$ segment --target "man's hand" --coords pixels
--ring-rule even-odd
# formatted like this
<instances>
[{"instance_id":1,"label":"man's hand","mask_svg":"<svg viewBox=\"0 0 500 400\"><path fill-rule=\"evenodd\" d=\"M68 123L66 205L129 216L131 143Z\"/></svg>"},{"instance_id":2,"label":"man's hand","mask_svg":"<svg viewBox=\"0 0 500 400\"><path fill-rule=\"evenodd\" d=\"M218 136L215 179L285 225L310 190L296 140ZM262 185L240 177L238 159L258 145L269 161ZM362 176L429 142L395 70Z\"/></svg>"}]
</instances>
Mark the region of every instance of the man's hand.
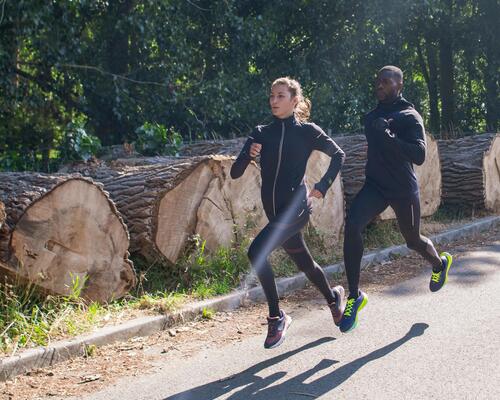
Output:
<instances>
[{"instance_id":1,"label":"man's hand","mask_svg":"<svg viewBox=\"0 0 500 400\"><path fill-rule=\"evenodd\" d=\"M250 147L249 153L251 158L255 158L258 154L259 156L262 146L262 144L258 143L252 143Z\"/></svg>"},{"instance_id":2,"label":"man's hand","mask_svg":"<svg viewBox=\"0 0 500 400\"><path fill-rule=\"evenodd\" d=\"M320 199L323 198L323 194L318 190L316 189L312 189L309 193L309 197L312 197Z\"/></svg>"},{"instance_id":3,"label":"man's hand","mask_svg":"<svg viewBox=\"0 0 500 400\"><path fill-rule=\"evenodd\" d=\"M386 120L385 118L379 117L373 121L372 125L375 130L386 133L388 136L392 137L396 136L390 131L390 125L393 120L392 119Z\"/></svg>"}]
</instances>

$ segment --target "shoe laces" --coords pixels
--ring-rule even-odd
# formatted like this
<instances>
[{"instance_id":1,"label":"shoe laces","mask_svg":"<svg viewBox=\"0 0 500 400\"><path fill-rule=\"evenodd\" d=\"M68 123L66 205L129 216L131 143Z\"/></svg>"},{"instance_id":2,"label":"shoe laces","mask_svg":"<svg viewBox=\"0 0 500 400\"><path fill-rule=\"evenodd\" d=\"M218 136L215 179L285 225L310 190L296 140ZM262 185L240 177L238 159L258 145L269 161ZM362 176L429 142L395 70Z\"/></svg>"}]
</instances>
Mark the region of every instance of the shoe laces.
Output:
<instances>
[{"instance_id":1,"label":"shoe laces","mask_svg":"<svg viewBox=\"0 0 500 400\"><path fill-rule=\"evenodd\" d=\"M351 298L347 300L347 303L345 308L344 315L351 317L353 307L356 300Z\"/></svg>"},{"instance_id":2,"label":"shoe laces","mask_svg":"<svg viewBox=\"0 0 500 400\"><path fill-rule=\"evenodd\" d=\"M279 319L268 319L268 335L271 336L275 336L277 332L278 328L280 324L281 318L277 318Z\"/></svg>"},{"instance_id":3,"label":"shoe laces","mask_svg":"<svg viewBox=\"0 0 500 400\"><path fill-rule=\"evenodd\" d=\"M436 283L439 283L441 275L441 273L442 271L438 272L433 272L431 278L432 281Z\"/></svg>"}]
</instances>

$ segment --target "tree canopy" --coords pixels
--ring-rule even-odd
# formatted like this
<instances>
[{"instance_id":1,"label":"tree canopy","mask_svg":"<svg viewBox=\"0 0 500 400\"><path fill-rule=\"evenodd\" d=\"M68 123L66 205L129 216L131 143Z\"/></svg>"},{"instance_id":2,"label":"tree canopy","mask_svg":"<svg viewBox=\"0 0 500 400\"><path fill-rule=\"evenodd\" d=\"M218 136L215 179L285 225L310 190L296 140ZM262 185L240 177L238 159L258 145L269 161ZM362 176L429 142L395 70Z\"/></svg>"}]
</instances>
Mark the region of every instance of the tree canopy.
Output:
<instances>
[{"instance_id":1,"label":"tree canopy","mask_svg":"<svg viewBox=\"0 0 500 400\"><path fill-rule=\"evenodd\" d=\"M312 119L331 134L359 132L361 116L375 105L372 90L374 75L385 64L398 65L405 73L404 94L424 116L428 130L436 136L451 137L470 132L496 131L499 127L500 46L495 42L500 37L498 0L337 0L141 0L0 0L0 169L30 169L49 170L76 151L91 152L100 144L109 145L133 141L153 123L185 140L245 135L251 127L269 119L267 99L270 84L275 78L288 75L300 80L313 105Z\"/></svg>"}]
</instances>

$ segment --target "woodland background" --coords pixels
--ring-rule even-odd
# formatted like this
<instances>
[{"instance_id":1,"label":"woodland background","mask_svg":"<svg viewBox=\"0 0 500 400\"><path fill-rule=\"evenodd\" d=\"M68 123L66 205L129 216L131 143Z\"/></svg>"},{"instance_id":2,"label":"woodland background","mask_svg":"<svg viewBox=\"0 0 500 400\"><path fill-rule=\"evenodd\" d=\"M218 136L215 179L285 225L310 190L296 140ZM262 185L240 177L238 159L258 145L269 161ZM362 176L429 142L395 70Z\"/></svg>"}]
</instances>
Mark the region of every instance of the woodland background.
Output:
<instances>
[{"instance_id":1,"label":"woodland background","mask_svg":"<svg viewBox=\"0 0 500 400\"><path fill-rule=\"evenodd\" d=\"M376 71L385 64L399 65L405 73L405 97L414 103L424 117L428 131L440 139L498 130L500 123L499 82L500 78L499 7L498 0L375 0L363 1L275 0L108 0L0 0L0 171L35 170L53 172L63 163L99 154L100 147L134 142L137 150L144 154L175 154L180 143L206 139L246 136L250 128L269 119L267 98L270 82L280 76L289 75L299 80L313 104L312 119L332 135L361 132L361 115L375 106L371 88Z\"/></svg>"}]
</instances>

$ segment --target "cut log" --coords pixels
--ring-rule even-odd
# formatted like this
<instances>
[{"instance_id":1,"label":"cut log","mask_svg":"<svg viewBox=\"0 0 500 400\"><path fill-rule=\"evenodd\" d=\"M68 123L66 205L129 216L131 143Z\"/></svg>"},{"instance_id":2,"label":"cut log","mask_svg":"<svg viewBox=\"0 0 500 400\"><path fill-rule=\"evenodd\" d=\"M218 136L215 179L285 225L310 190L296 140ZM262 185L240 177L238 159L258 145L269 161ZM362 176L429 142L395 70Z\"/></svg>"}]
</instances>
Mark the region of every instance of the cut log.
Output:
<instances>
[{"instance_id":1,"label":"cut log","mask_svg":"<svg viewBox=\"0 0 500 400\"><path fill-rule=\"evenodd\" d=\"M312 198L313 212L310 219L310 225L322 236L325 245L332 246L337 243L343 230L345 218L345 201L341 175L340 173L326 193L323 199ZM309 190L313 190L313 185L319 181L328 168L331 158L322 152L317 151L313 151L308 161L306 172L306 180Z\"/></svg>"},{"instance_id":2,"label":"cut log","mask_svg":"<svg viewBox=\"0 0 500 400\"><path fill-rule=\"evenodd\" d=\"M125 165L128 163L116 162L110 166L100 165L93 169L83 166L76 168L103 185L115 202L129 228L131 240L130 249L131 253L139 253L151 262L162 260L169 264L175 264L183 253L192 235L200 235L206 242L206 248L213 251L222 246L228 246L243 232L252 235L258 227L262 227L266 220L260 202L260 176L258 168L253 162L246 172L246 180L231 180L229 173L233 160L227 156L175 157L156 157L136 159L132 161L135 166Z\"/></svg>"},{"instance_id":3,"label":"cut log","mask_svg":"<svg viewBox=\"0 0 500 400\"><path fill-rule=\"evenodd\" d=\"M321 235L327 245L332 245L336 243L343 228L344 222L344 207L345 203L341 179L337 178L323 200L312 198L313 209L314 209L310 222L311 226L317 230ZM184 146L180 152L183 155L198 155L214 153L237 156L246 141L246 137L221 141L200 142L193 144ZM318 182L328 167L330 162L330 157L320 152L314 151L309 159L306 171L306 180L308 185L310 191L314 183ZM252 197L252 201L261 210L261 205L260 194ZM253 172L247 173L252 181L256 179ZM246 175L240 181L248 179ZM260 193L260 176L258 179ZM262 211L259 211L258 215L263 215ZM241 221L237 224L241 227Z\"/></svg>"},{"instance_id":4,"label":"cut log","mask_svg":"<svg viewBox=\"0 0 500 400\"><path fill-rule=\"evenodd\" d=\"M129 229L130 235L130 252L142 254L147 260L154 262L162 259L174 264L183 250L187 239L193 232L196 220L196 210L211 179L211 171L205 164L209 157L194 157L185 159L170 160L168 164L163 164L140 165L135 167L118 165L109 166L101 165L94 169L85 169L83 172L102 184L115 203ZM169 192L167 199L172 198L171 202L163 200Z\"/></svg>"},{"instance_id":5,"label":"cut log","mask_svg":"<svg viewBox=\"0 0 500 400\"><path fill-rule=\"evenodd\" d=\"M94 170L84 169L94 179L102 183L121 212L130 231L131 239L130 252L141 254L150 261L162 259L174 265L187 247L190 237L196 234L206 241L205 248L212 252L223 246L229 246L245 237L253 237L267 222L260 198L261 177L259 169L255 163L250 163L243 178L232 180L229 173L235 157L217 155L175 159L162 157L135 159L134 164L150 164L132 167L115 164L111 167L101 167ZM324 201L314 200L316 209L312 224L327 238L337 241L344 222L341 182L337 179ZM315 182L328 166L330 158L319 153L311 159L308 170Z\"/></svg>"},{"instance_id":6,"label":"cut log","mask_svg":"<svg viewBox=\"0 0 500 400\"><path fill-rule=\"evenodd\" d=\"M486 209L496 212L500 211L500 135L493 133L477 135L454 140L439 140L439 147L442 165L443 187L443 202L450 205L471 207L475 209Z\"/></svg>"},{"instance_id":7,"label":"cut log","mask_svg":"<svg viewBox=\"0 0 500 400\"><path fill-rule=\"evenodd\" d=\"M114 205L102 188L91 181L77 176L59 175L50 175L31 173L1 173L0 198L5 205L6 219L0 230L0 258L10 268L11 272L53 293L67 295L73 293L75 289L81 290L81 295L88 300L104 302L120 297L127 293L135 284L135 276L132 263L128 258L128 250L129 241L127 229Z\"/></svg>"},{"instance_id":8,"label":"cut log","mask_svg":"<svg viewBox=\"0 0 500 400\"><path fill-rule=\"evenodd\" d=\"M222 246L227 247L236 242L240 242L244 238L254 237L265 225L267 221L260 198L261 178L259 169L255 163L250 163L241 179L233 180L230 176L230 170L235 158L220 156L215 156L211 166L212 178L202 198L196 214L197 220L195 231L202 239L206 240L206 247L212 252Z\"/></svg>"},{"instance_id":9,"label":"cut log","mask_svg":"<svg viewBox=\"0 0 500 400\"><path fill-rule=\"evenodd\" d=\"M425 162L420 166L414 166L418 182L420 194L421 212L421 216L429 216L435 213L439 206L441 201L441 179L439 154L437 142L430 135L426 135L427 148ZM342 172L342 176L347 207L348 209L355 196L363 186L365 178L365 171L367 144L364 135L353 135L333 138L346 154L346 160ZM393 209L389 207L380 215L380 219L394 219L395 215Z\"/></svg>"},{"instance_id":10,"label":"cut log","mask_svg":"<svg viewBox=\"0 0 500 400\"><path fill-rule=\"evenodd\" d=\"M180 148L179 153L182 156L191 156L189 157L208 155L233 155L237 156L242 148L248 137L243 137L241 138L213 141L201 141L184 145Z\"/></svg>"}]
</instances>

